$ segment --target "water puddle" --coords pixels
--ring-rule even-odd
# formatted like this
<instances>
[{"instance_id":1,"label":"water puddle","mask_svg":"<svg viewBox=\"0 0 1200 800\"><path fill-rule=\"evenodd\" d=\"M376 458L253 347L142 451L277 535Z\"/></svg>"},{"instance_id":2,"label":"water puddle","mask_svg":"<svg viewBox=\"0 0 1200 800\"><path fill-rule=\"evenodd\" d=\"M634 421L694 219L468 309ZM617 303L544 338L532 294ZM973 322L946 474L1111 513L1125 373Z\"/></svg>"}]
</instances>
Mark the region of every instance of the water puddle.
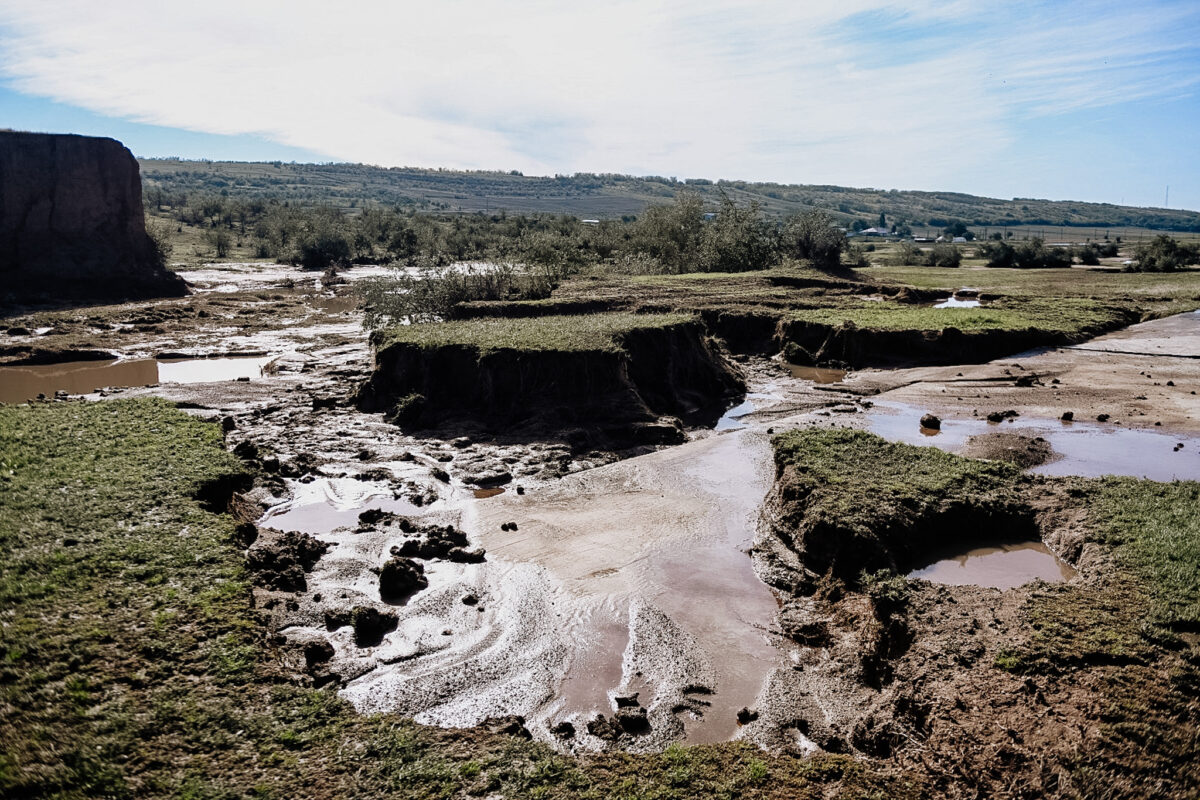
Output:
<instances>
[{"instance_id":1,"label":"water puddle","mask_svg":"<svg viewBox=\"0 0 1200 800\"><path fill-rule=\"evenodd\" d=\"M981 306L981 302L976 298L965 298L951 297L933 305L933 308L977 308Z\"/></svg>"},{"instance_id":2,"label":"water puddle","mask_svg":"<svg viewBox=\"0 0 1200 800\"><path fill-rule=\"evenodd\" d=\"M840 382L845 379L848 371L836 369L800 366L783 361L783 365L788 369L793 378L812 382L816 384L831 384Z\"/></svg>"},{"instance_id":3,"label":"water puddle","mask_svg":"<svg viewBox=\"0 0 1200 800\"><path fill-rule=\"evenodd\" d=\"M951 555L944 555L925 567L913 571L907 576L947 585L976 585L1004 590L1017 587L1037 579L1052 582L1068 581L1076 575L1076 570L1058 557L1042 543L1034 541L990 547L981 547Z\"/></svg>"},{"instance_id":4,"label":"water puddle","mask_svg":"<svg viewBox=\"0 0 1200 800\"><path fill-rule=\"evenodd\" d=\"M473 490L473 496L477 499L485 499L497 496L505 492L504 487L494 487L492 488L478 488Z\"/></svg>"},{"instance_id":5,"label":"water puddle","mask_svg":"<svg viewBox=\"0 0 1200 800\"><path fill-rule=\"evenodd\" d=\"M755 411L755 405L747 394L747 398L741 403L734 406L727 411L719 418L713 429L717 432L742 429L745 426L739 421L741 417L747 416Z\"/></svg>"},{"instance_id":6,"label":"water puddle","mask_svg":"<svg viewBox=\"0 0 1200 800\"><path fill-rule=\"evenodd\" d=\"M193 383L234 380L242 377L253 379L261 377L263 367L271 360L271 356L165 360L145 359L100 362L86 361L47 365L0 367L0 403L19 403L34 399L40 394L52 397L57 390L75 394L86 394L105 387L137 387L167 383Z\"/></svg>"},{"instance_id":7,"label":"water puddle","mask_svg":"<svg viewBox=\"0 0 1200 800\"><path fill-rule=\"evenodd\" d=\"M1188 436L1141 429L1132 429L1106 424L1079 422L1068 423L1052 420L1018 417L997 424L981 418L942 418L940 431L933 432L921 427L919 421L924 411L910 405L898 403L878 403L867 415L868 430L890 440L920 445L932 445L951 452L960 451L972 436L1003 431L1030 437L1043 437L1060 459L1031 468L1030 472L1043 475L1096 477L1111 475L1138 477L1157 481L1200 480L1200 437Z\"/></svg>"},{"instance_id":8,"label":"water puddle","mask_svg":"<svg viewBox=\"0 0 1200 800\"><path fill-rule=\"evenodd\" d=\"M402 515L413 515L423 513L423 509L408 500L381 493L379 487L348 479L322 479L308 484L293 483L293 498L288 502L272 508L259 520L259 524L279 530L294 531L316 535L327 534L339 528L357 527L359 514L368 510L379 510Z\"/></svg>"}]
</instances>

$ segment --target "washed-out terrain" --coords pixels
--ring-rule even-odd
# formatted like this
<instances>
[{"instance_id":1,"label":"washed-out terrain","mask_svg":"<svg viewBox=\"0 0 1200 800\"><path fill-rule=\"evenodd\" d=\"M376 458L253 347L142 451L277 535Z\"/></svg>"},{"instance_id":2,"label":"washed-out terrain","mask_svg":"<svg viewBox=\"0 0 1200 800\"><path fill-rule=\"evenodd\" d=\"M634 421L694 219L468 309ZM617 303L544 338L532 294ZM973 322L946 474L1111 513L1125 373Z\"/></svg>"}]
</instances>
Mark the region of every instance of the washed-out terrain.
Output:
<instances>
[{"instance_id":1,"label":"washed-out terrain","mask_svg":"<svg viewBox=\"0 0 1200 800\"><path fill-rule=\"evenodd\" d=\"M1045 476L1126 475L1164 481L1200 478L1200 313L1191 312L1145 322L1075 345L1040 349L981 364L852 371L798 367L754 354L735 358L748 390L711 426L691 427L683 444L589 451L555 435L523 440L464 425L451 436L423 437L356 407L351 396L371 374L372 355L351 288L380 269L353 267L327 284L314 273L270 265L232 264L183 272L196 292L190 297L132 305L33 313L10 320L5 352L17 363L0 367L0 402L82 393L87 399L158 395L225 427L228 445L263 475L245 499L260 532L248 553L260 576L259 602L287 644L292 669L336 690L362 712L395 711L434 726L467 727L518 714L531 735L565 751L660 750L668 744L746 740L773 750L885 753L853 735L884 692L851 677L822 622L824 647L808 646L796 632L821 616L783 587L763 517L776 474L770 436L795 429L852 429L977 457L1007 461ZM1063 539L1022 533L923 555L903 567L964 607L1012 615L1043 582L1087 581L1095 566ZM392 594L380 592L390 558L416 553L421 575L405 574ZM954 649L969 632L927 621L940 647ZM906 676L914 684L938 678L933 660Z\"/></svg>"}]
</instances>

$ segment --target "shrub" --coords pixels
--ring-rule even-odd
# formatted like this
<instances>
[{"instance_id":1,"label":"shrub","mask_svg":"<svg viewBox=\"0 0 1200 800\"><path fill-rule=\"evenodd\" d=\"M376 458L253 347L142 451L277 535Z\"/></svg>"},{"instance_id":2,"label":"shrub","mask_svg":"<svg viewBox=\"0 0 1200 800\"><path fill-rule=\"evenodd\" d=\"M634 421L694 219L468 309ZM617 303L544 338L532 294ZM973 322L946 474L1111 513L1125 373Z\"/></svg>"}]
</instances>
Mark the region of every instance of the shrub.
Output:
<instances>
[{"instance_id":1,"label":"shrub","mask_svg":"<svg viewBox=\"0 0 1200 800\"><path fill-rule=\"evenodd\" d=\"M1179 270L1189 265L1200 263L1200 246L1181 244L1172 237L1164 234L1157 236L1148 243L1139 243L1135 249L1134 262L1127 267L1128 271L1162 272Z\"/></svg>"},{"instance_id":2,"label":"shrub","mask_svg":"<svg viewBox=\"0 0 1200 800\"><path fill-rule=\"evenodd\" d=\"M826 269L839 267L841 254L847 245L844 232L837 227L831 215L820 209L814 209L792 216L784 225L781 235L780 249L783 254L791 257L809 260L815 267Z\"/></svg>"}]
</instances>

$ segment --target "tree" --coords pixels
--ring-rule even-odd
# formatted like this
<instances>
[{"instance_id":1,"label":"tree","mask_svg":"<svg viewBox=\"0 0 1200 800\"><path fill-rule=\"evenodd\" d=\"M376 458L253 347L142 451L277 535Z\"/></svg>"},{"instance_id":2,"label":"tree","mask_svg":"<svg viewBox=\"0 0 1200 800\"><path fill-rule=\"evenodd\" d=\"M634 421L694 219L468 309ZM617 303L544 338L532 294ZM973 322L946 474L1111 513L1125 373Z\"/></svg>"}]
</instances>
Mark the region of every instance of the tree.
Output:
<instances>
[{"instance_id":1,"label":"tree","mask_svg":"<svg viewBox=\"0 0 1200 800\"><path fill-rule=\"evenodd\" d=\"M829 213L821 209L813 209L795 215L785 222L781 235L781 252L786 255L811 261L813 265L823 269L834 269L839 266L841 254L847 245L844 232L836 226L834 219Z\"/></svg>"},{"instance_id":2,"label":"tree","mask_svg":"<svg viewBox=\"0 0 1200 800\"><path fill-rule=\"evenodd\" d=\"M1179 270L1189 265L1200 263L1200 246L1181 244L1171 236L1160 234L1147 243L1139 243L1134 250L1134 263L1127 268L1131 271L1161 272Z\"/></svg>"},{"instance_id":3,"label":"tree","mask_svg":"<svg viewBox=\"0 0 1200 800\"><path fill-rule=\"evenodd\" d=\"M762 217L759 204L755 201L744 207L739 207L726 196L722 202L722 209L703 229L701 270L718 272L738 272L767 268L776 260L776 250L772 235Z\"/></svg>"},{"instance_id":4,"label":"tree","mask_svg":"<svg viewBox=\"0 0 1200 800\"><path fill-rule=\"evenodd\" d=\"M881 210L879 217L878 223L878 227L882 229L886 229L887 225L885 213Z\"/></svg>"}]
</instances>

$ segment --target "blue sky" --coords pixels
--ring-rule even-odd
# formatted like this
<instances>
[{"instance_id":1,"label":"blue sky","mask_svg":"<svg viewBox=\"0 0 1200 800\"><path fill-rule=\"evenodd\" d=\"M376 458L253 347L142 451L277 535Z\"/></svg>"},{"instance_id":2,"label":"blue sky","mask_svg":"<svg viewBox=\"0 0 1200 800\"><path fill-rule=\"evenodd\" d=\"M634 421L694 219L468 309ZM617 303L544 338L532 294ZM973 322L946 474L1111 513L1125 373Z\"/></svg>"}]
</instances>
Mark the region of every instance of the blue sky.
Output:
<instances>
[{"instance_id":1,"label":"blue sky","mask_svg":"<svg viewBox=\"0 0 1200 800\"><path fill-rule=\"evenodd\" d=\"M216 0L188 7L151 0L0 0L0 127L113 135L140 155L246 160L349 161L384 165L519 170L533 175L590 171L957 191L1001 197L1026 196L1160 206L1170 184L1170 206L1200 209L1200 4L1192 0L1153 2L882 2L876 1L723 3L706 0L616 0L594 5L546 0L501 4L479 0L329 4L300 0Z\"/></svg>"}]
</instances>

